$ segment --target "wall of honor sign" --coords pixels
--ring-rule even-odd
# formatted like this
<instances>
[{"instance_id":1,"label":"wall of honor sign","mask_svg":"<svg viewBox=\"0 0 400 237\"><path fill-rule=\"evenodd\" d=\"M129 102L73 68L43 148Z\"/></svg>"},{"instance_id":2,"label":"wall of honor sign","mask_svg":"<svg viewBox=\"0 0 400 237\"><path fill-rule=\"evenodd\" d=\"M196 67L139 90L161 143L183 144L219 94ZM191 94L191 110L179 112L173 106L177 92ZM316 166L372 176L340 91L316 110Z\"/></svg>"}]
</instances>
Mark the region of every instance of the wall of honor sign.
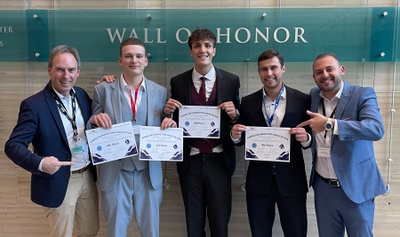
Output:
<instances>
[{"instance_id":1,"label":"wall of honor sign","mask_svg":"<svg viewBox=\"0 0 400 237\"><path fill-rule=\"evenodd\" d=\"M378 7L374 8L295 8L274 9L178 9L84 10L32 10L20 11L16 10L0 11L0 61L46 61L49 49L58 44L67 44L75 46L80 50L82 61L95 62L113 62L118 56L118 48L121 41L128 37L139 37L146 45L152 62L185 62L191 60L187 52L187 37L198 26L211 29L217 37L218 53L214 61L225 62L239 62L256 61L259 52L267 48L275 48L285 55L288 62L309 62L320 52L333 51L341 56L342 61L397 61L399 53L399 36L398 23L395 16L398 10L393 7Z\"/></svg>"}]
</instances>

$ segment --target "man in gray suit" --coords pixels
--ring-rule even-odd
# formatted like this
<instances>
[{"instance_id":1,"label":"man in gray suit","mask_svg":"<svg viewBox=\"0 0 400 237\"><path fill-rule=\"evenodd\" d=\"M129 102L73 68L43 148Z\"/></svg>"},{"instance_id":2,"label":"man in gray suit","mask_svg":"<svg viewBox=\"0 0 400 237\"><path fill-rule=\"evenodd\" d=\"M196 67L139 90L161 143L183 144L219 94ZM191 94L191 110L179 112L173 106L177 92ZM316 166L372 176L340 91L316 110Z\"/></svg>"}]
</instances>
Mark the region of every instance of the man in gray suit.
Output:
<instances>
[{"instance_id":1,"label":"man in gray suit","mask_svg":"<svg viewBox=\"0 0 400 237\"><path fill-rule=\"evenodd\" d=\"M148 63L145 46L138 38L127 38L120 45L119 65L124 69L120 76L112 83L104 82L95 86L92 108L93 112L89 126L96 127L111 128L112 124L131 121L135 131L139 131L138 126L159 126L163 129L170 127L176 127L176 123L170 118L163 118L162 110L167 98L167 92L165 88L145 78L143 72ZM108 227L108 236L126 236L127 229L134 213L142 237L159 237L159 209L162 199L162 169L161 162L155 161L140 161L137 155L131 157L99 165L99 176L97 185L102 194L102 203L103 211ZM137 144L139 140L139 134L135 133Z\"/></svg>"}]
</instances>

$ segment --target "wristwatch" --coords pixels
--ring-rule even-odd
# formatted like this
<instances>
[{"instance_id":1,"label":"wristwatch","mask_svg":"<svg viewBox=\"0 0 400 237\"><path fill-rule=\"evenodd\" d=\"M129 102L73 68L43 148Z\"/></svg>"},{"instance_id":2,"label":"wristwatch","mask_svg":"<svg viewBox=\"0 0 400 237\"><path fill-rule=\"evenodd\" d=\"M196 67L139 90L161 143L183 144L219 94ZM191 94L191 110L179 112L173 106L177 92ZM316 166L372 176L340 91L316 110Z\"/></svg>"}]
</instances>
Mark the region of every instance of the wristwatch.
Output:
<instances>
[{"instance_id":1,"label":"wristwatch","mask_svg":"<svg viewBox=\"0 0 400 237\"><path fill-rule=\"evenodd\" d=\"M326 123L324 125L325 130L328 130L326 131L331 130L332 130L333 127L332 120L331 118L328 118Z\"/></svg>"}]
</instances>

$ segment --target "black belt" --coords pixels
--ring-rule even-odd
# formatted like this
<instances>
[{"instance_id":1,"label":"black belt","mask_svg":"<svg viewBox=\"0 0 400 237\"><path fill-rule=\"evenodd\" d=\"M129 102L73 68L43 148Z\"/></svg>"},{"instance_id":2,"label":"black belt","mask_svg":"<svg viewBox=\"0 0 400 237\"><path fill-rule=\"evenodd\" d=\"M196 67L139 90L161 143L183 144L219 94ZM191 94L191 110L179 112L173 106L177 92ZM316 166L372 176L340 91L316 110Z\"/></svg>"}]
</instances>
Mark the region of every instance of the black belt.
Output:
<instances>
[{"instance_id":1,"label":"black belt","mask_svg":"<svg viewBox=\"0 0 400 237\"><path fill-rule=\"evenodd\" d=\"M341 187L340 183L338 179L328 179L323 177L319 174L316 172L315 171L316 176L317 176L323 181L328 184L332 187L335 188L339 188Z\"/></svg>"},{"instance_id":2,"label":"black belt","mask_svg":"<svg viewBox=\"0 0 400 237\"><path fill-rule=\"evenodd\" d=\"M72 174L82 173L88 170L89 169L89 165L81 169L77 170L71 171Z\"/></svg>"}]
</instances>

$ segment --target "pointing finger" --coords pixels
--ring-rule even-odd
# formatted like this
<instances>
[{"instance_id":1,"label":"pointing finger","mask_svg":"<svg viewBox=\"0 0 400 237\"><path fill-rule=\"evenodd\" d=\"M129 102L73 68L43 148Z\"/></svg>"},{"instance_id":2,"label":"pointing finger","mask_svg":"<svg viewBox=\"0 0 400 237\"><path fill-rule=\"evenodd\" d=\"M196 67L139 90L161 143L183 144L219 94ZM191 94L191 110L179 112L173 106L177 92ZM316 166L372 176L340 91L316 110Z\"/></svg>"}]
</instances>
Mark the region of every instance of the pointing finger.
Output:
<instances>
[{"instance_id":1,"label":"pointing finger","mask_svg":"<svg viewBox=\"0 0 400 237\"><path fill-rule=\"evenodd\" d=\"M68 161L63 161L59 162L59 165L62 166L69 166L73 165L73 163Z\"/></svg>"},{"instance_id":2,"label":"pointing finger","mask_svg":"<svg viewBox=\"0 0 400 237\"><path fill-rule=\"evenodd\" d=\"M305 121L301 123L296 126L297 128L306 126L310 124L309 120Z\"/></svg>"},{"instance_id":3,"label":"pointing finger","mask_svg":"<svg viewBox=\"0 0 400 237\"><path fill-rule=\"evenodd\" d=\"M312 112L308 110L306 111L309 116L314 117L320 114Z\"/></svg>"}]
</instances>

